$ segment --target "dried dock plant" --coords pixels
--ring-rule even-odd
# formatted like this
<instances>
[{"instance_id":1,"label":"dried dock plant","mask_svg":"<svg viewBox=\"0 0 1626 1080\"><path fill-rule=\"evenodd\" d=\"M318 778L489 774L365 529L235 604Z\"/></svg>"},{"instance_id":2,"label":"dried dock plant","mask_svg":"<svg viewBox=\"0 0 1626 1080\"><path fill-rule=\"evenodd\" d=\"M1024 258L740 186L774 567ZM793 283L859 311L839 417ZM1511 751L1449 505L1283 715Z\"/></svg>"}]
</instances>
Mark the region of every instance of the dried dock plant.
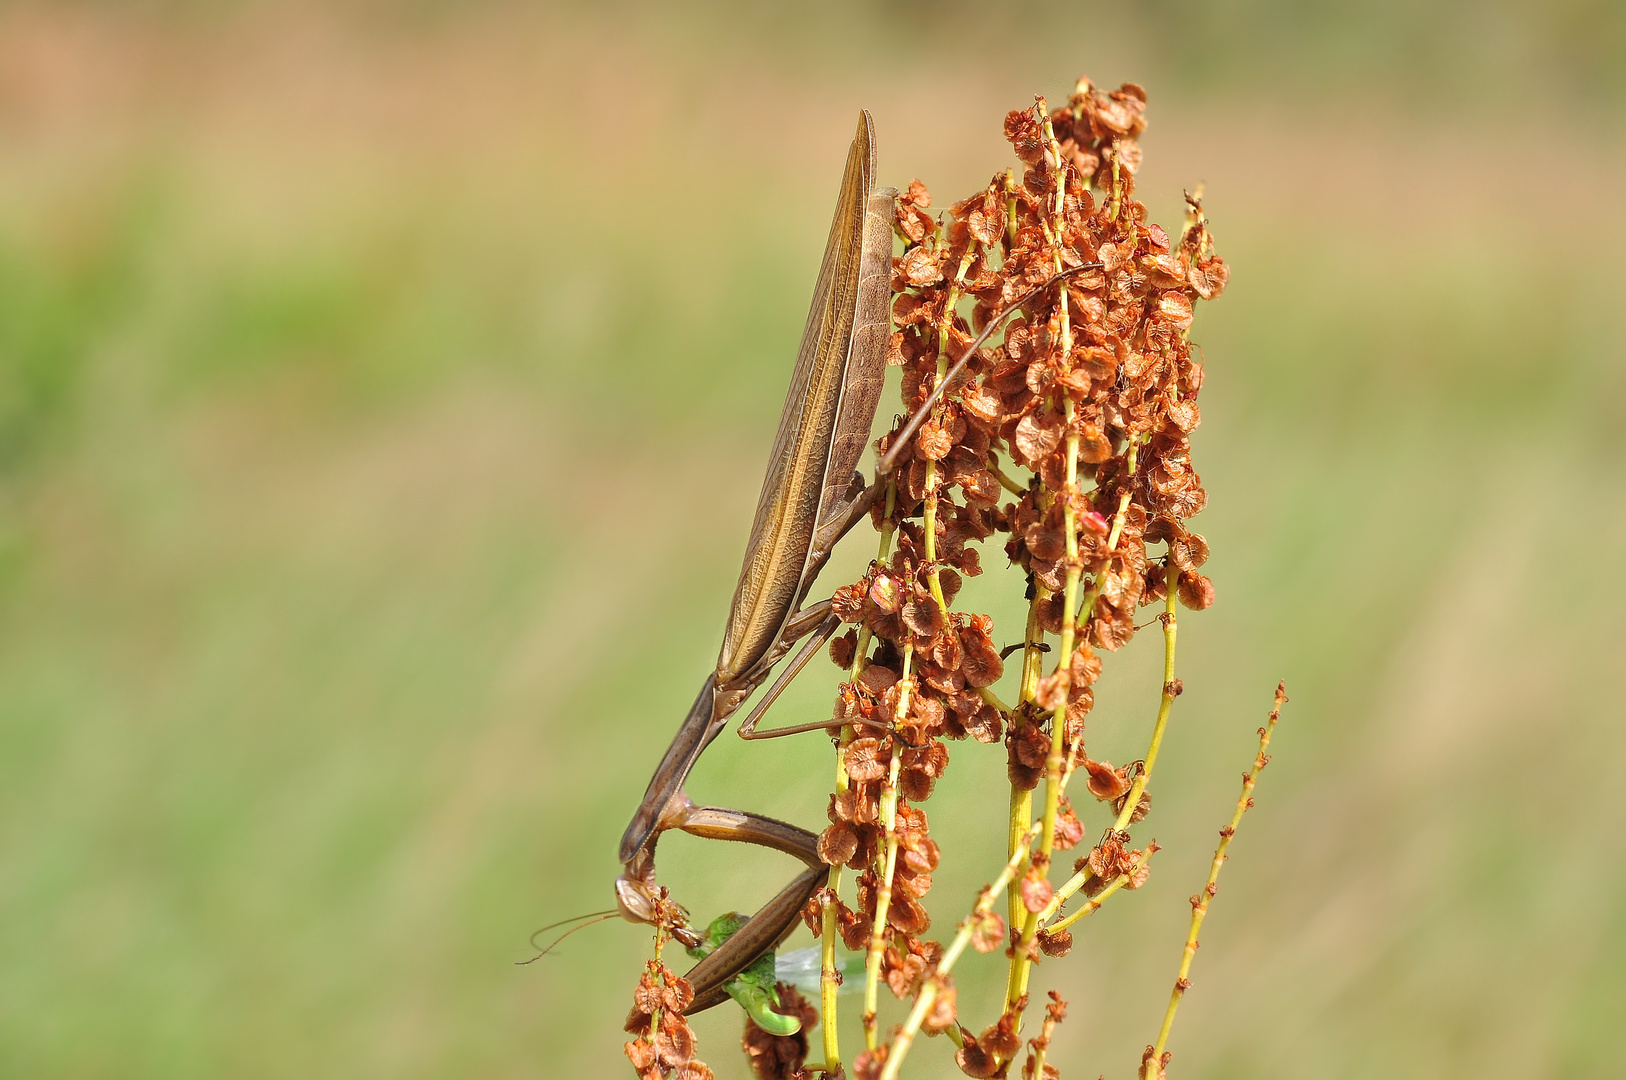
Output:
<instances>
[{"instance_id":1,"label":"dried dock plant","mask_svg":"<svg viewBox=\"0 0 1626 1080\"><path fill-rule=\"evenodd\" d=\"M1205 370L1189 338L1196 304L1222 294L1230 269L1216 252L1199 193L1189 195L1178 236L1151 222L1135 191L1147 94L1132 83L1108 92L1083 79L1060 108L1039 99L1003 121L1017 164L941 212L919 180L895 199L886 363L901 369L902 413L877 448L894 467L878 475L869 506L879 546L863 578L836 588L829 602L830 656L843 672L828 729L836 745L827 824L815 844L824 879L800 913L819 943L821 976L816 1004L788 985L760 987L743 1042L757 1077L898 1078L921 1034L952 1039L959 1068L970 1077L1059 1076L1048 1050L1068 1007L1052 990L1035 1034L1024 1042L1037 964L1069 953L1076 925L1113 896L1145 883L1158 844L1135 836L1152 807L1151 783L1181 684L1175 667L1179 608L1200 612L1214 602L1206 538L1188 526L1208 500L1191 455ZM926 806L955 749L1003 746L1008 786L985 795L1007 819L1008 859L944 942L932 939L926 899L949 839L932 834ZM641 1077L702 1080L712 1074L694 1053L689 985L660 961L660 947L674 934L701 956L709 949L660 889L655 953L637 991L626 1052ZM1144 607L1163 636L1163 674L1143 756L1120 765L1090 757L1086 725L1107 659L1130 642ZM1280 687L1243 794L1199 895L1166 1020L1140 1065L1143 1078L1165 1075L1169 1032L1228 843L1247 806L1285 695ZM997 541L1025 591L1025 625L996 628L992 616L955 607L964 578L980 575ZM968 947L987 954L1003 946L1008 963L1003 997L983 1009L958 997L952 971ZM863 955L863 1049L848 1061L838 1039L840 947ZM881 989L912 1003L904 1023L884 1033L878 1020ZM1018 666L1010 702L995 693L1009 662ZM743 972L727 992L744 1002ZM808 1063L815 1024L820 1052Z\"/></svg>"}]
</instances>

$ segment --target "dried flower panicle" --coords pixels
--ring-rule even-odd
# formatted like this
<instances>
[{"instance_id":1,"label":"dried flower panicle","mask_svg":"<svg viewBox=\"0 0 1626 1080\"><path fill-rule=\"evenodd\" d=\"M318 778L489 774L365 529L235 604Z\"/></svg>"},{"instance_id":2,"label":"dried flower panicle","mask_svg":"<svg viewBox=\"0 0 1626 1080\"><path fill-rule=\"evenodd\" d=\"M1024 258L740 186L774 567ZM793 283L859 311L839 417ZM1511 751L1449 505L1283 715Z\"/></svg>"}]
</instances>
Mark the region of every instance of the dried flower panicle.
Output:
<instances>
[{"instance_id":1,"label":"dried flower panicle","mask_svg":"<svg viewBox=\"0 0 1626 1080\"><path fill-rule=\"evenodd\" d=\"M1015 110L1003 130L1021 164L942 212L918 179L896 202L896 228L906 247L893 261L893 326L887 360L901 369L904 413L917 412L980 332L1026 294L1070 270L1064 285L1039 289L970 360L902 451L889 504L897 544L858 581L835 591L832 610L852 628L832 645L831 657L854 675L839 688L832 725L857 724L843 752L849 787L832 795L819 853L827 862L859 871L855 910L834 901L838 928L848 948L866 948L885 890L881 974L896 994L913 994L932 967L923 899L941 854L921 808L948 764L950 741L1004 742L1012 787L1032 791L1046 774L1053 714L1063 714L1065 753L1086 771L1090 793L1108 804L1127 797L1138 763L1116 769L1083 753L1084 729L1103 658L1134 637L1136 609L1165 597L1171 573L1187 607L1208 607L1214 586L1199 573L1209 546L1184 523L1207 503L1189 447L1204 373L1186 337L1196 300L1217 297L1229 278L1193 195L1187 227L1173 239L1134 198L1146 96L1134 83L1106 92L1083 79L1062 108ZM999 536L1009 560L1026 573L1036 628L1054 635L1072 615L1078 624L1074 650L1006 713L985 693L1005 672L991 617L952 608L963 578L981 574L984 541ZM1144 879L1144 859L1114 838L1079 861L1137 884ZM1019 883L1024 906L1038 912L1051 898L1046 866L1034 865ZM1068 803L1058 815L1054 846L1063 849L1083 841L1083 825ZM1088 601L1072 614L1063 610L1069 569L1089 583ZM888 839L885 808L894 797L897 856L892 879L882 882ZM1069 939L1056 934L1038 943L1047 954L1064 953ZM809 905L808 924L817 931L819 910Z\"/></svg>"},{"instance_id":2,"label":"dried flower panicle","mask_svg":"<svg viewBox=\"0 0 1626 1080\"><path fill-rule=\"evenodd\" d=\"M917 986L937 947L920 939L931 923L923 903L941 852L929 835L927 814L917 804L927 799L950 761L945 740L970 738L993 742L1003 726L997 711L975 692L1000 677L1004 665L991 639L991 618L954 612L946 606L959 591L960 576L981 572L975 554L958 534L953 544L939 537L928 560L922 523L906 519L898 528L896 549L885 565L873 564L864 579L838 591L834 607L839 616L865 631L875 647L855 679L840 686L833 721L840 724L863 720L893 729L877 735L873 726L859 726L842 753L850 787L831 795L828 826L819 839L820 856L828 863L859 869L856 913L837 902L837 924L849 949L866 949L884 886L887 890L882 977L899 994ZM891 880L882 882L888 831L884 820L890 791L892 830L897 849ZM816 929L818 914L810 904L807 921ZM836 657L852 661L847 646Z\"/></svg>"},{"instance_id":3,"label":"dried flower panicle","mask_svg":"<svg viewBox=\"0 0 1626 1080\"><path fill-rule=\"evenodd\" d=\"M634 1005L625 1022L624 1030L638 1037L625 1044L624 1051L641 1080L712 1080L713 1071L695 1056L695 1036L683 1012L693 1001L693 991L688 982L673 972L658 958L649 961L634 993Z\"/></svg>"}]
</instances>

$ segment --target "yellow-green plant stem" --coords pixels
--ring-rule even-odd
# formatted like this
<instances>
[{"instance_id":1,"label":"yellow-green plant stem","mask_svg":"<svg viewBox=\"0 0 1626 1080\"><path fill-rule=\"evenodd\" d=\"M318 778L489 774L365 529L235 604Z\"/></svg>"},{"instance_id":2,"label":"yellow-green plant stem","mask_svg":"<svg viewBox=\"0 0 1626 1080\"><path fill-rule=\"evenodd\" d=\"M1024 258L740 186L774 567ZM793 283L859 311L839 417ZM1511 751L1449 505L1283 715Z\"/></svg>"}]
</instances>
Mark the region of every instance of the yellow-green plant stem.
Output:
<instances>
[{"instance_id":1,"label":"yellow-green plant stem","mask_svg":"<svg viewBox=\"0 0 1626 1080\"><path fill-rule=\"evenodd\" d=\"M1046 758L1046 793L1039 837L1039 851L1033 863L1041 873L1047 873L1053 851L1055 823L1059 808L1067 695L1062 691L1062 699L1052 712L1051 746ZM1069 565L1064 594L1064 615L1059 648L1058 674L1067 670L1074 644L1075 628L1072 613L1077 597L1079 574L1077 558L1077 539L1071 498L1067 498L1064 510ZM1011 960L1007 989L1007 1007L1015 1010L1026 991L1031 962L1028 951L1038 930L1038 913L1027 911L1024 905L1019 941ZM1075 481L1078 438L1068 435L1068 493L1072 490ZM1073 406L1069 400L1066 410L1070 422Z\"/></svg>"},{"instance_id":2,"label":"yellow-green plant stem","mask_svg":"<svg viewBox=\"0 0 1626 1080\"><path fill-rule=\"evenodd\" d=\"M838 934L834 901L841 885L842 865L831 866L828 874L826 898L822 907L820 997L826 1073L838 1073L841 1069L838 1024L838 997L840 982L836 965L836 949ZM890 550L890 544L896 528L893 519L896 495L895 484L888 483L886 490L876 561L884 564ZM846 749L854 737L854 726L843 725L836 755L836 791L842 794L851 788L845 763ZM856 682L865 667L871 632L867 625L860 625L849 680Z\"/></svg>"},{"instance_id":3,"label":"yellow-green plant stem","mask_svg":"<svg viewBox=\"0 0 1626 1080\"><path fill-rule=\"evenodd\" d=\"M1049 932L1055 933L1066 929L1099 909L1107 898L1123 887L1148 863L1152 852L1148 849L1134 863L1131 870L1116 877L1103 890L1065 918L1053 925L1043 927Z\"/></svg>"},{"instance_id":4,"label":"yellow-green plant stem","mask_svg":"<svg viewBox=\"0 0 1626 1080\"><path fill-rule=\"evenodd\" d=\"M1177 603L1178 569L1170 559L1165 578L1167 592L1163 617L1164 641L1163 681L1158 712L1143 765L1125 798L1124 807L1111 828L1116 832L1122 832L1127 826L1155 766L1175 697L1175 662L1178 624ZM1080 871L1055 890L1051 900L1039 914L1041 922L1051 918L1064 902L1083 886L1088 876L1087 871Z\"/></svg>"},{"instance_id":5,"label":"yellow-green plant stem","mask_svg":"<svg viewBox=\"0 0 1626 1080\"><path fill-rule=\"evenodd\" d=\"M1165 643L1163 680L1157 717L1142 767L1126 797L1124 805L1112 828L1121 832L1128 824L1142 794L1146 789L1157 760L1173 703L1179 689L1175 677L1175 661L1178 626L1178 583L1179 571L1171 556L1166 571L1165 581L1167 593L1163 618L1164 639Z\"/></svg>"},{"instance_id":6,"label":"yellow-green plant stem","mask_svg":"<svg viewBox=\"0 0 1626 1080\"><path fill-rule=\"evenodd\" d=\"M1025 858L1026 846L1034 834L1032 828L1022 838L1021 849L1011 857L997 878L980 893L971 913L960 923L955 937L943 954L934 972L924 983L906 1022L891 1041L881 1080L897 1080L904 1058L955 964L969 944L979 921L990 913L996 899L1014 877Z\"/></svg>"},{"instance_id":7,"label":"yellow-green plant stem","mask_svg":"<svg viewBox=\"0 0 1626 1080\"><path fill-rule=\"evenodd\" d=\"M657 969L662 967L662 954L665 944L666 928L663 924L657 923L654 944L654 965ZM646 1040L651 1045L656 1044L662 1008L658 1003L651 1013L651 1019ZM656 975L663 985L665 984L665 975Z\"/></svg>"},{"instance_id":8,"label":"yellow-green plant stem","mask_svg":"<svg viewBox=\"0 0 1626 1080\"><path fill-rule=\"evenodd\" d=\"M1035 699L1042 666L1042 654L1039 647L1043 644L1044 632L1039 623L1039 610L1052 594L1034 579L1034 597L1030 600L1024 636L1023 662L1017 708L1008 715L1011 728L1020 728L1026 721L1026 705ZM1008 851L1011 859L1021 859L1019 869L1026 872L1027 838L1032 822L1032 791L1020 787L1012 780L1008 808ZM1012 171L1006 170L1003 183L1007 194L1007 247L1014 247L1017 233L1015 182ZM1016 874L1007 886L1007 920L1014 934L1024 910ZM1034 499L1040 509L1048 509L1048 497L1041 482L1034 488ZM1003 473L998 473L1003 486L1013 487ZM1041 113L1046 111L1042 99L1039 106ZM1012 491L1019 497L1023 491Z\"/></svg>"},{"instance_id":9,"label":"yellow-green plant stem","mask_svg":"<svg viewBox=\"0 0 1626 1080\"><path fill-rule=\"evenodd\" d=\"M1026 488L1020 485L1000 468L995 458L991 454L986 467L996 478L1002 487L1013 496L1020 498L1026 493Z\"/></svg>"},{"instance_id":10,"label":"yellow-green plant stem","mask_svg":"<svg viewBox=\"0 0 1626 1080\"><path fill-rule=\"evenodd\" d=\"M1132 436L1129 443L1125 467L1125 479L1103 551L1108 562L1097 575L1086 592L1075 620L1078 625L1087 625L1102 589L1104 575L1110 568L1110 558L1115 551L1123 530L1132 496L1132 479L1138 467L1139 440Z\"/></svg>"},{"instance_id":11,"label":"yellow-green plant stem","mask_svg":"<svg viewBox=\"0 0 1626 1080\"><path fill-rule=\"evenodd\" d=\"M1048 1040L1046 1039L1034 1048L1031 1054L1030 1065L1023 1070L1029 1075L1035 1077L1043 1077L1045 1055L1048 1045ZM1045 1027L1050 1027L1054 1026L1047 1019Z\"/></svg>"},{"instance_id":12,"label":"yellow-green plant stem","mask_svg":"<svg viewBox=\"0 0 1626 1080\"><path fill-rule=\"evenodd\" d=\"M1038 622L1039 609L1053 594L1034 579L1034 596L1030 604L1024 642L1024 661L1019 705L1034 701L1042 668L1042 653L1038 647L1043 641L1044 633ZM1032 791L1021 788L1012 781L1009 808L1009 835L1012 857L1017 854L1016 847L1027 833L1032 820ZM1021 874L1009 883L1007 901L1009 923L1015 935L1026 913L1019 889ZM1040 510L1048 510L1051 499L1041 483L1034 495ZM1041 221L1047 239L1054 248L1056 234L1047 222ZM1012 713L1011 726L1018 727L1026 722L1025 712ZM1016 977L1016 962L1013 956L1008 989ZM1059 270L1062 264L1058 247L1054 256L1054 266ZM1067 318L1065 298L1061 304L1063 320ZM1026 853L1024 848L1022 871L1026 871ZM1070 342L1062 351L1064 357L1070 350ZM1069 401L1067 418L1071 420L1071 405ZM1044 111L1042 98L1038 106Z\"/></svg>"},{"instance_id":13,"label":"yellow-green plant stem","mask_svg":"<svg viewBox=\"0 0 1626 1080\"><path fill-rule=\"evenodd\" d=\"M1030 1058L1024 1069L1024 1076L1037 1080L1043 1080L1045 1067L1046 1052L1053 1036L1057 1021L1053 1015L1047 1015L1042 1025L1040 1036L1031 1043Z\"/></svg>"},{"instance_id":14,"label":"yellow-green plant stem","mask_svg":"<svg viewBox=\"0 0 1626 1080\"><path fill-rule=\"evenodd\" d=\"M1191 898L1192 916L1179 970L1158 1036L1148 1059L1155 1065L1164 1052L1177 1009L1189 984L1189 973L1198 945L1198 934L1210 901L1217 892L1217 880L1226 856L1227 849L1244 814L1253 804L1252 795L1258 775L1270 759L1266 752L1285 700L1285 684L1279 684L1267 724L1259 730L1258 750L1250 771L1244 776L1241 794L1229 824L1220 831L1220 839L1202 892Z\"/></svg>"},{"instance_id":15,"label":"yellow-green plant stem","mask_svg":"<svg viewBox=\"0 0 1626 1080\"><path fill-rule=\"evenodd\" d=\"M897 740L892 739L887 782L880 801L880 814L886 837L883 870L878 886L875 915L866 961L865 1004L863 1024L867 1049L874 1049L878 1044L878 994L879 972L883 956L886 929L898 848L896 825L897 787L901 760ZM907 714L912 683L911 668L913 645L906 645L903 657L903 676L899 683L900 692L895 722Z\"/></svg>"},{"instance_id":16,"label":"yellow-green plant stem","mask_svg":"<svg viewBox=\"0 0 1626 1080\"><path fill-rule=\"evenodd\" d=\"M1016 692L1016 707L1009 712L1011 727L1019 727L1023 722L1023 705L1033 700L1039 685L1039 663L1044 655L1037 648L1044 640L1044 629L1039 628L1039 605L1049 599L1049 590L1035 581L1033 600L1028 606L1028 625L1023 632L1023 653L1021 657L1021 685ZM1028 834L1033 824L1033 793L1011 782L1011 793L1006 834L1006 855L1020 861L1020 870L1028 870ZM1019 925L1023 906L1014 876L1006 886L1005 905L1005 924Z\"/></svg>"},{"instance_id":17,"label":"yellow-green plant stem","mask_svg":"<svg viewBox=\"0 0 1626 1080\"><path fill-rule=\"evenodd\" d=\"M1070 395L1062 395L1066 430L1066 464L1062 501L1064 538L1067 563L1062 623L1055 678L1061 683L1060 700L1052 711L1051 743L1046 759L1046 791L1036 868L1047 875L1054 845L1054 830L1059 804L1068 693L1064 689L1075 641L1075 619L1081 570L1076 517L1079 436L1074 426L1075 404ZM1031 961L1028 955L1038 927L1037 913L1023 910L1022 934L1011 958L1007 988L1007 1009L1017 1013L1021 998L1026 994ZM1054 239L1059 240L1063 223L1066 176L1046 105L1040 100L1045 134L1055 165ZM1071 356L1072 337L1069 304L1063 285L1057 311L1057 345L1063 366ZM1054 271L1059 274L1064 267L1059 241L1054 248Z\"/></svg>"},{"instance_id":18,"label":"yellow-green plant stem","mask_svg":"<svg viewBox=\"0 0 1626 1080\"><path fill-rule=\"evenodd\" d=\"M1002 714L1008 714L1010 710L998 696L988 687L976 688L977 695L984 701Z\"/></svg>"},{"instance_id":19,"label":"yellow-green plant stem","mask_svg":"<svg viewBox=\"0 0 1626 1080\"><path fill-rule=\"evenodd\" d=\"M1016 728L1024 724L1025 704L1034 700L1041 671L1043 631L1039 624L1039 608L1048 599L1051 593L1034 580L1034 597L1029 606L1024 637L1023 665L1017 707L1009 713L1011 727ZM1021 788L1013 781L1011 785L1008 812L1008 855L1014 858L1020 855L1025 869L1027 835L1031 824L1032 791ZM1008 885L1007 919L1010 926L1019 927L1023 908L1016 879Z\"/></svg>"}]
</instances>

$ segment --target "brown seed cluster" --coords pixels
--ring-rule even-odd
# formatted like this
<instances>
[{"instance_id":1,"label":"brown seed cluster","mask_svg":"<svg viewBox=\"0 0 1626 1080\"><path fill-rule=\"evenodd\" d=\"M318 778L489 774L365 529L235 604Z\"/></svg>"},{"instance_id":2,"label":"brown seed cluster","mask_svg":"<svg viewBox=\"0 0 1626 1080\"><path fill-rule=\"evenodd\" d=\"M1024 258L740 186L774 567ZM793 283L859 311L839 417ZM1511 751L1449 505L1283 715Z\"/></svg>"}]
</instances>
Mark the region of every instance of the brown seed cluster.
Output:
<instances>
[{"instance_id":1,"label":"brown seed cluster","mask_svg":"<svg viewBox=\"0 0 1626 1080\"><path fill-rule=\"evenodd\" d=\"M832 659L857 675L840 687L832 725L855 725L843 752L850 787L833 795L819 851L826 862L859 870L856 909L822 893L806 912L816 933L820 903L834 903L841 935L851 950L868 947L885 869L884 802L895 791L897 853L884 925L883 974L895 994L913 995L938 961L939 946L921 938L931 922L922 903L940 855L921 807L949 762L948 740L1004 741L1012 787L1032 791L1046 775L1053 715L1064 716L1063 746L1097 800L1123 804L1138 766L1115 767L1084 754L1084 724L1106 653L1133 638L1137 608L1165 599L1171 578L1184 605L1199 609L1213 603L1213 584L1198 571L1209 554L1205 539L1184 524L1207 500L1190 454L1204 372L1186 337L1195 302L1221 293L1229 270L1214 252L1199 199L1188 195L1188 222L1178 240L1152 222L1134 192L1146 98L1133 83L1107 93L1082 79L1066 106L1012 111L1003 130L1022 166L995 176L984 189L934 215L929 191L917 180L898 201L896 227L906 246L893 263L893 325L888 361L902 368L902 404L909 415L919 409L984 328L1003 319L1002 331L971 357L903 451L889 502L897 545L859 581L836 591L833 610L854 628L832 644ZM1005 668L990 617L952 609L963 578L981 573L979 545L995 535L1027 577L1032 626L1011 633L1031 658L1046 635L1074 628L1072 655L1049 657L1049 674L1028 681L1008 712L986 691ZM1019 1012L966 1042L960 1065L973 1076L1004 1065L1018 1049ZM1126 872L1138 886L1146 872L1116 833L1081 859L1095 888ZM1084 828L1065 800L1057 819L1056 848L1080 844ZM1035 912L1052 896L1041 866L1020 882L1024 901ZM1061 956L1072 940L1065 931L1038 938L1038 951ZM873 1068L884 1056L870 1051L857 1064ZM1143 794L1132 820L1143 818L1150 801ZM1077 606L1066 609L1070 577Z\"/></svg>"},{"instance_id":2,"label":"brown seed cluster","mask_svg":"<svg viewBox=\"0 0 1626 1080\"><path fill-rule=\"evenodd\" d=\"M961 1046L955 1056L956 1063L966 1075L977 1078L994 1077L1021 1047L1015 1015L1006 1012L992 1025L975 1035L966 1029L961 1029Z\"/></svg>"},{"instance_id":3,"label":"brown seed cluster","mask_svg":"<svg viewBox=\"0 0 1626 1080\"><path fill-rule=\"evenodd\" d=\"M981 573L976 550L967 543L993 534L990 506L960 506L941 498L934 558L927 558L923 522L903 519L898 528L896 549L885 565L873 564L863 580L836 591L834 605L840 618L863 627L876 645L857 678L840 686L833 723L867 722L892 729L875 735L875 727L859 726L843 752L850 788L832 795L828 815L831 823L818 840L821 857L832 865L845 864L859 871L856 911L836 901L838 926L849 949L867 949L881 891L886 837L882 811L896 758L894 834L897 849L886 916L889 940L882 967L887 983L900 997L914 992L938 953L937 944L920 939L931 923L922 900L941 855L919 803L927 798L949 762L946 739L999 740L1004 718L977 692L1002 676L1004 664L992 640L992 619L949 610L962 578ZM856 628L835 641L831 652L837 663L851 667L860 635ZM809 925L818 927L820 896L808 908Z\"/></svg>"},{"instance_id":4,"label":"brown seed cluster","mask_svg":"<svg viewBox=\"0 0 1626 1080\"><path fill-rule=\"evenodd\" d=\"M937 944L919 939L931 923L922 902L941 854L918 802L926 800L950 759L944 739L998 740L1003 726L1002 715L976 692L1000 678L1004 664L991 640L992 619L948 610L962 579L982 572L976 550L966 544L993 534L987 507L954 507L945 500L933 558L927 558L923 522L905 519L898 527L896 548L886 565L873 564L863 580L835 591L834 609L844 621L860 625L876 645L857 678L840 686L833 723L868 722L891 730L878 735L863 725L843 753L850 787L831 796L828 827L819 839L820 855L831 865L845 864L860 871L856 911L836 901L838 925L849 949L866 949L878 906L886 835L882 808L896 756L895 864L885 922L892 940L882 959L887 984L900 996L911 993L936 957ZM834 641L831 653L836 662L850 668L860 639L857 627ZM808 908L809 926L818 927L820 896Z\"/></svg>"},{"instance_id":5,"label":"brown seed cluster","mask_svg":"<svg viewBox=\"0 0 1626 1080\"><path fill-rule=\"evenodd\" d=\"M695 1056L696 1038L683 1012L693 1001L693 992L689 983L673 972L659 959L651 959L634 993L634 1005L624 1025L624 1030L638 1037L624 1044L625 1053L641 1080L713 1080L713 1071Z\"/></svg>"},{"instance_id":6,"label":"brown seed cluster","mask_svg":"<svg viewBox=\"0 0 1626 1080\"><path fill-rule=\"evenodd\" d=\"M819 1022L818 1009L806 1000L797 988L781 981L777 986L779 1005L775 1010L785 1015L797 1015L801 1021L801 1028L797 1033L787 1036L778 1036L765 1031L747 1016L742 1046L758 1080L796 1080L805 1075L801 1069L809 1054L809 1033Z\"/></svg>"}]
</instances>

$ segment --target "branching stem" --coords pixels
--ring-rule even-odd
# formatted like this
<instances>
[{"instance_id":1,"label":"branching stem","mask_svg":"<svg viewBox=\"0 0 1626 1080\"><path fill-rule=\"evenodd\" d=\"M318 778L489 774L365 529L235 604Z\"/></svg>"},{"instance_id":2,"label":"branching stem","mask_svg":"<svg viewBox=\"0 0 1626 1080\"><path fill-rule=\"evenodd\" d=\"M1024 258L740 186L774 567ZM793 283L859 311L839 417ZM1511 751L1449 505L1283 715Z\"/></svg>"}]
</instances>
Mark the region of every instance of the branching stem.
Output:
<instances>
[{"instance_id":1,"label":"branching stem","mask_svg":"<svg viewBox=\"0 0 1626 1080\"><path fill-rule=\"evenodd\" d=\"M1175 661L1178 623L1176 614L1177 606L1178 569L1171 560L1166 572L1165 611L1161 618L1164 631L1164 658L1163 681L1159 709L1143 766L1125 797L1124 807L1112 826L1113 832L1122 832L1126 827L1149 781L1151 772L1156 763L1174 699L1178 695L1179 685L1175 679ZM1079 871L1056 889L1049 903L1038 915L1041 922L1053 917L1063 904L1084 885L1088 877L1087 871Z\"/></svg>"},{"instance_id":2,"label":"branching stem","mask_svg":"<svg viewBox=\"0 0 1626 1080\"><path fill-rule=\"evenodd\" d=\"M1142 794L1146 789L1157 760L1175 697L1180 693L1181 687L1175 676L1175 661L1178 625L1177 609L1179 571L1171 556L1166 568L1165 579L1167 594L1165 598L1165 611L1162 618L1165 639L1163 682L1158 714L1142 767L1125 799L1124 805L1112 828L1121 832L1126 828Z\"/></svg>"},{"instance_id":3,"label":"branching stem","mask_svg":"<svg viewBox=\"0 0 1626 1080\"><path fill-rule=\"evenodd\" d=\"M1186 990L1190 987L1189 974L1198 945L1198 934L1210 902L1217 892L1217 880L1227 856L1227 849L1244 814L1253 804L1252 794L1258 775L1271 759L1266 752L1283 706L1287 701L1284 682L1278 685L1267 724L1258 730L1259 740L1257 753L1249 772L1244 775L1241 794L1228 825L1220 831L1220 841L1215 852L1203 890L1191 898L1192 917L1178 973L1157 1039L1146 1059L1160 1072L1163 1064L1163 1057L1176 1012Z\"/></svg>"},{"instance_id":4,"label":"branching stem","mask_svg":"<svg viewBox=\"0 0 1626 1080\"><path fill-rule=\"evenodd\" d=\"M881 1080L897 1080L904 1058L955 964L970 943L979 921L990 913L998 896L1015 876L1026 855L1026 845L1033 838L1034 830L1030 829L1022 838L1021 850L1010 858L998 877L980 893L971 913L960 923L955 937L943 954L933 974L925 980L908 1018L891 1042Z\"/></svg>"},{"instance_id":5,"label":"branching stem","mask_svg":"<svg viewBox=\"0 0 1626 1080\"><path fill-rule=\"evenodd\" d=\"M1131 869L1115 878L1099 893L1059 922L1044 928L1051 932L1060 932L1099 909L1107 898L1124 886L1149 862L1153 849L1149 848L1135 860Z\"/></svg>"},{"instance_id":6,"label":"branching stem","mask_svg":"<svg viewBox=\"0 0 1626 1080\"><path fill-rule=\"evenodd\" d=\"M1059 700L1053 709L1050 747L1046 759L1046 791L1038 853L1033 863L1039 874L1047 874L1054 845L1055 823L1059 807L1068 696L1065 686L1075 642L1075 619L1081 570L1076 511L1080 437L1075 425L1075 404L1071 395L1063 392L1062 397L1066 436L1066 462L1064 484L1061 492L1066 560L1063 615L1055 675ZM1006 1009L1020 1016L1020 1002L1027 992L1031 947L1038 928L1038 913L1024 910L1021 935L1012 956L1007 984ZM1052 234L1054 269L1059 274L1063 267L1060 239L1064 217L1066 173L1046 106L1041 98L1037 106L1044 117L1043 128L1050 151L1056 190L1052 221L1046 230ZM1065 367L1072 353L1072 333L1067 289L1063 287L1054 318L1057 325L1056 340L1061 365Z\"/></svg>"}]
</instances>

